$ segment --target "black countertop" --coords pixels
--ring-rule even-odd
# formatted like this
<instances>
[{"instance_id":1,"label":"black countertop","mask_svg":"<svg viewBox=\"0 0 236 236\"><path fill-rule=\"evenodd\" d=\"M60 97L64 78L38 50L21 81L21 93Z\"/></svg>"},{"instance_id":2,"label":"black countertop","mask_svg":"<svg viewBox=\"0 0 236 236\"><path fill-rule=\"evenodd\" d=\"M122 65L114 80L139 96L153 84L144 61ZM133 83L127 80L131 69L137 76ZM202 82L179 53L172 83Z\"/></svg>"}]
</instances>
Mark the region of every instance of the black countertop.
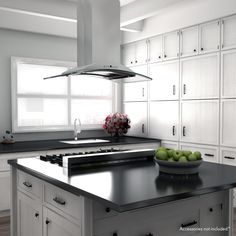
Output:
<instances>
[{"instance_id":1,"label":"black countertop","mask_svg":"<svg viewBox=\"0 0 236 236\"><path fill-rule=\"evenodd\" d=\"M50 183L77 195L82 195L102 203L107 207L109 207L119 212L127 211L149 206L165 203L176 200L236 187L236 167L229 166L221 164L216 164L207 162L203 162L200 167L198 175L173 177L174 176L159 173L159 167L151 161L143 162L131 165L126 165L93 170L77 174L70 177L63 173L63 168L49 163L41 161L37 158L11 160L8 162L14 167L24 171Z\"/></svg>"},{"instance_id":2,"label":"black countertop","mask_svg":"<svg viewBox=\"0 0 236 236\"><path fill-rule=\"evenodd\" d=\"M7 153L27 152L34 151L40 151L58 149L78 148L85 147L109 146L117 145L134 144L148 143L155 142L159 142L161 141L156 139L142 138L126 136L122 136L124 137L115 138L109 137L96 137L96 139L100 139L109 140L109 142L100 143L76 144L76 145L61 143L60 141L62 140L49 140L31 141L17 142L13 144L0 144L0 154ZM90 138L84 138L87 139L92 139ZM64 138L63 141L65 140Z\"/></svg>"}]
</instances>

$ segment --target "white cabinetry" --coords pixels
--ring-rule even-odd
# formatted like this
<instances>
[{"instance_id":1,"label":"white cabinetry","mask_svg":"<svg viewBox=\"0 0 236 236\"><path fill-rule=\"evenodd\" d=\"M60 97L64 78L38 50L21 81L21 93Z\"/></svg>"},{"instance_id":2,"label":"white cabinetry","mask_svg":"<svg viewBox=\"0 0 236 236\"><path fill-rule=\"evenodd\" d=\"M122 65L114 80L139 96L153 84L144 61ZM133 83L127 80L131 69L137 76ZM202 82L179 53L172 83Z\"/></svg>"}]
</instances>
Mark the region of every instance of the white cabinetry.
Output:
<instances>
[{"instance_id":1,"label":"white cabinetry","mask_svg":"<svg viewBox=\"0 0 236 236\"><path fill-rule=\"evenodd\" d=\"M236 46L236 30L235 32L236 24L236 15L222 19L222 33L221 37L222 41L222 49L228 49L235 48Z\"/></svg>"},{"instance_id":2,"label":"white cabinetry","mask_svg":"<svg viewBox=\"0 0 236 236\"><path fill-rule=\"evenodd\" d=\"M138 136L143 137L147 136L147 102L129 102L125 103L124 104L124 113L126 113L130 119L131 121L131 127L128 132L128 135L133 136Z\"/></svg>"},{"instance_id":3,"label":"white cabinetry","mask_svg":"<svg viewBox=\"0 0 236 236\"><path fill-rule=\"evenodd\" d=\"M219 152L218 147L213 146L197 145L185 143L181 143L180 145L180 149L183 150L188 150L193 151L191 152L197 151L201 152L203 160L205 161L217 163L219 162Z\"/></svg>"},{"instance_id":4,"label":"white cabinetry","mask_svg":"<svg viewBox=\"0 0 236 236\"><path fill-rule=\"evenodd\" d=\"M124 83L123 88L123 99L125 102L130 101L146 101L147 99L147 82L132 82L130 83Z\"/></svg>"},{"instance_id":5,"label":"white cabinetry","mask_svg":"<svg viewBox=\"0 0 236 236\"><path fill-rule=\"evenodd\" d=\"M223 147L221 149L221 159L223 164L226 164L236 166L236 149Z\"/></svg>"},{"instance_id":6,"label":"white cabinetry","mask_svg":"<svg viewBox=\"0 0 236 236\"><path fill-rule=\"evenodd\" d=\"M173 31L175 32L168 33L163 35L163 54L164 60L171 59L173 59L179 57L179 31Z\"/></svg>"},{"instance_id":7,"label":"white cabinetry","mask_svg":"<svg viewBox=\"0 0 236 236\"><path fill-rule=\"evenodd\" d=\"M221 90L221 94L223 98L231 98L236 97L236 50L232 50L230 51L226 51L222 52L221 57L221 73L222 83Z\"/></svg>"},{"instance_id":8,"label":"white cabinetry","mask_svg":"<svg viewBox=\"0 0 236 236\"><path fill-rule=\"evenodd\" d=\"M169 61L171 62L159 63L154 63L149 65L150 76L153 80L149 82L150 100L175 100L179 98L179 61Z\"/></svg>"},{"instance_id":9,"label":"white cabinetry","mask_svg":"<svg viewBox=\"0 0 236 236\"><path fill-rule=\"evenodd\" d=\"M18 235L16 236L42 236L42 207L41 207L39 202L28 196L27 196L19 191L18 190L17 197L17 202L18 206L17 211L18 217L18 230L17 228Z\"/></svg>"},{"instance_id":10,"label":"white cabinetry","mask_svg":"<svg viewBox=\"0 0 236 236\"><path fill-rule=\"evenodd\" d=\"M179 143L178 142L168 141L161 141L161 146L169 149L173 149L178 150L179 148Z\"/></svg>"},{"instance_id":11,"label":"white cabinetry","mask_svg":"<svg viewBox=\"0 0 236 236\"><path fill-rule=\"evenodd\" d=\"M220 22L218 19L217 21L207 22L209 23L201 24L199 27L199 37L200 49L200 53L206 53L215 51L219 50L220 46Z\"/></svg>"},{"instance_id":12,"label":"white cabinetry","mask_svg":"<svg viewBox=\"0 0 236 236\"><path fill-rule=\"evenodd\" d=\"M51 210L45 207L43 209L43 215L44 215L43 219L44 223L43 226L43 236L80 236L82 235L81 228L77 225L71 222L70 221Z\"/></svg>"},{"instance_id":13,"label":"white cabinetry","mask_svg":"<svg viewBox=\"0 0 236 236\"><path fill-rule=\"evenodd\" d=\"M181 121L182 119L181 141L187 142L218 145L219 127L219 101L215 100L202 100L200 101L185 101L181 103Z\"/></svg>"},{"instance_id":14,"label":"white cabinetry","mask_svg":"<svg viewBox=\"0 0 236 236\"><path fill-rule=\"evenodd\" d=\"M222 129L221 136L221 144L225 146L227 146L236 147L236 124L235 120L236 114L236 99L228 99L226 100L222 100L221 105L221 113L222 111L221 118L221 131Z\"/></svg>"},{"instance_id":15,"label":"white cabinetry","mask_svg":"<svg viewBox=\"0 0 236 236\"><path fill-rule=\"evenodd\" d=\"M9 202L10 196L10 188L9 190L10 182L10 175L9 171L3 171L1 172L0 173L0 190L1 188L0 195L0 211L2 211L9 210L10 208L10 200Z\"/></svg>"},{"instance_id":16,"label":"white cabinetry","mask_svg":"<svg viewBox=\"0 0 236 236\"><path fill-rule=\"evenodd\" d=\"M193 26L195 27L185 28L187 29L182 29L180 33L180 55L181 57L194 55L198 54L198 48L199 50L198 41L198 37L199 39L198 32L198 26Z\"/></svg>"},{"instance_id":17,"label":"white cabinetry","mask_svg":"<svg viewBox=\"0 0 236 236\"><path fill-rule=\"evenodd\" d=\"M148 40L148 59L149 57L148 61L151 62L157 62L162 60L163 56L163 52L162 35L161 35L154 37Z\"/></svg>"},{"instance_id":18,"label":"white cabinetry","mask_svg":"<svg viewBox=\"0 0 236 236\"><path fill-rule=\"evenodd\" d=\"M178 120L179 102L177 101L169 101L167 102L150 102L150 106L149 111L150 112L149 125L150 129L149 130L149 137L162 139L163 140L170 140L177 141L178 139L178 128L179 124Z\"/></svg>"},{"instance_id":19,"label":"white cabinetry","mask_svg":"<svg viewBox=\"0 0 236 236\"><path fill-rule=\"evenodd\" d=\"M212 54L210 55L206 55L199 57L194 57L186 59L181 60L181 70L182 92L182 99L196 99L213 98L217 98L219 95L219 54Z\"/></svg>"},{"instance_id":20,"label":"white cabinetry","mask_svg":"<svg viewBox=\"0 0 236 236\"><path fill-rule=\"evenodd\" d=\"M123 57L123 64L128 66L141 64L145 64L147 61L147 44L146 40L142 41L141 41L129 44L123 46L123 53L122 51Z\"/></svg>"}]
</instances>

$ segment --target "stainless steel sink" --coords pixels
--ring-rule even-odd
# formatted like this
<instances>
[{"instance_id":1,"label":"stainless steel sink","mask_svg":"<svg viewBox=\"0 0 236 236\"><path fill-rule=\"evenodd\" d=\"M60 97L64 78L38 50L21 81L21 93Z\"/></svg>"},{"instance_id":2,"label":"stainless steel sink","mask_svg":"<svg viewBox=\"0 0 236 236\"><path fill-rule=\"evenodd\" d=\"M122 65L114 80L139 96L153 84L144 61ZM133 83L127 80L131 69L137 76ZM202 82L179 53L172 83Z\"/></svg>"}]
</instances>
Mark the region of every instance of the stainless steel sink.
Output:
<instances>
[{"instance_id":1,"label":"stainless steel sink","mask_svg":"<svg viewBox=\"0 0 236 236\"><path fill-rule=\"evenodd\" d=\"M79 144L84 144L95 143L99 143L110 142L109 140L99 139L86 139L82 140L71 140L59 141L62 143L74 145Z\"/></svg>"}]
</instances>

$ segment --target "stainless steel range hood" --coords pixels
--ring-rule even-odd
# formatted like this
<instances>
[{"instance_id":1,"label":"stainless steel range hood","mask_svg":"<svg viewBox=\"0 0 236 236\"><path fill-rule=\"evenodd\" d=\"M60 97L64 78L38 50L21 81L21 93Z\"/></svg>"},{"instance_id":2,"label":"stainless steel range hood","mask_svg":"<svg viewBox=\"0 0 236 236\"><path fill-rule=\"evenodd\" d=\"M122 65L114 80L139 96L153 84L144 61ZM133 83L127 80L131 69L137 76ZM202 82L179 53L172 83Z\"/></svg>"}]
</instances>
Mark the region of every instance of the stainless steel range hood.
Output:
<instances>
[{"instance_id":1,"label":"stainless steel range hood","mask_svg":"<svg viewBox=\"0 0 236 236\"><path fill-rule=\"evenodd\" d=\"M120 32L120 4L119 0L78 0L77 25L77 53L78 57L77 59L78 67L68 70L61 74L45 78L46 79L54 78L63 76L82 75L97 76L117 82L121 81L128 82L144 81L151 80L151 78L142 74L138 74L120 63L120 41L121 37Z\"/></svg>"}]
</instances>

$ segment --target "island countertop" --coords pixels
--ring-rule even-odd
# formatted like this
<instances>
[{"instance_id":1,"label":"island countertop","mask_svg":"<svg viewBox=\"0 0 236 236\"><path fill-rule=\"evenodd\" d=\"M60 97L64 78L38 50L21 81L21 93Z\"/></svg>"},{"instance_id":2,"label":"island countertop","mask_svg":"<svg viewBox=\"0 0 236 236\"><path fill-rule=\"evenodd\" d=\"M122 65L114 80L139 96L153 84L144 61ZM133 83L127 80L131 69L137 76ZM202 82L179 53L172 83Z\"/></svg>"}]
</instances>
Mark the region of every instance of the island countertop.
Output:
<instances>
[{"instance_id":1,"label":"island countertop","mask_svg":"<svg viewBox=\"0 0 236 236\"><path fill-rule=\"evenodd\" d=\"M137 163L137 164L109 167L80 172L72 176L68 176L63 168L40 160L39 158L23 158L25 159L11 160L7 161L12 167L16 168L72 193L76 195L82 195L99 202L119 212L123 212L173 201L186 198L236 187L236 167L220 164L211 163L207 162L203 162L199 169L199 174L186 176L175 176L159 173L159 169L158 165L151 161Z\"/></svg>"},{"instance_id":2,"label":"island countertop","mask_svg":"<svg viewBox=\"0 0 236 236\"><path fill-rule=\"evenodd\" d=\"M68 144L60 142L62 140L49 140L29 141L25 141L17 142L13 144L0 144L0 154L13 153L21 152L42 151L49 150L75 148L88 147L107 146L122 145L135 144L156 143L160 143L160 140L156 139L127 136L122 136L118 138L110 137L94 137L95 140L96 139L101 139L109 141L109 142L94 143L78 144ZM82 139L78 139L81 140L88 139L92 139L94 138L84 138Z\"/></svg>"}]
</instances>

